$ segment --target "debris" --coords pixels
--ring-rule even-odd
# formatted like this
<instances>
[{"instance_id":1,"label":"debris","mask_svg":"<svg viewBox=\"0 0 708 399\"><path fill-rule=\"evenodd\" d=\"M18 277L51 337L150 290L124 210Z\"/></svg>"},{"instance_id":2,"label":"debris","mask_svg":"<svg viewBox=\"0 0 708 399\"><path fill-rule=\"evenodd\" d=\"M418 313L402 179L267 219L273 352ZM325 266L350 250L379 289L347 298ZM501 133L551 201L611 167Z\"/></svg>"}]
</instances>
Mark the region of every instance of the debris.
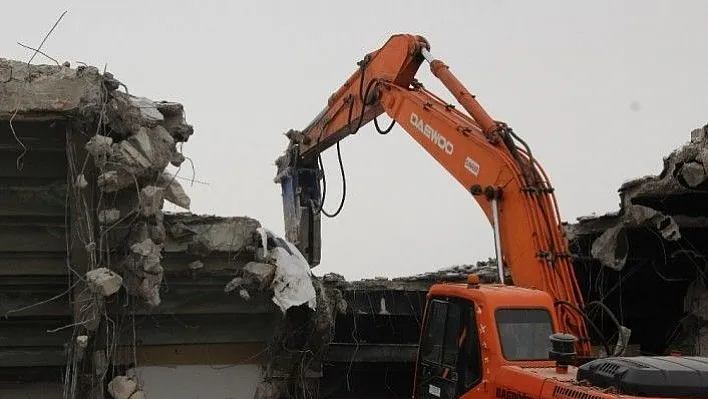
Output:
<instances>
[{"instance_id":1,"label":"debris","mask_svg":"<svg viewBox=\"0 0 708 399\"><path fill-rule=\"evenodd\" d=\"M167 172L163 172L158 179L157 184L164 189L164 198L170 202L180 207L188 210L190 209L191 201L185 192L181 184L177 181L176 177Z\"/></svg>"},{"instance_id":2,"label":"debris","mask_svg":"<svg viewBox=\"0 0 708 399\"><path fill-rule=\"evenodd\" d=\"M194 271L197 270L204 268L204 264L201 260L197 260L188 264L188 266L187 266L189 269Z\"/></svg>"},{"instance_id":3,"label":"debris","mask_svg":"<svg viewBox=\"0 0 708 399\"><path fill-rule=\"evenodd\" d=\"M120 290L122 284L122 280L121 276L106 268L99 268L87 272L85 276L89 286L92 292L99 294L105 297L111 296L119 290Z\"/></svg>"},{"instance_id":4,"label":"debris","mask_svg":"<svg viewBox=\"0 0 708 399\"><path fill-rule=\"evenodd\" d=\"M257 262L248 262L243 269L243 278L245 286L252 287L259 291L263 291L271 285L275 276L276 266L269 264Z\"/></svg>"},{"instance_id":5,"label":"debris","mask_svg":"<svg viewBox=\"0 0 708 399\"><path fill-rule=\"evenodd\" d=\"M708 225L704 203L708 187L706 169L708 162L708 125L691 131L691 140L664 158L662 171L657 175L646 176L625 182L620 189L620 206L618 211L599 216L578 218L578 223L566 226L566 231L576 258L576 270L579 275L598 281L587 285L584 296L587 301L598 300L628 304L627 298L631 295L633 305L610 310L625 314L643 312L646 307L657 309L650 317L656 318L651 335L647 333L635 339L642 342L642 350L648 353L662 353L669 349L676 349L683 353L705 354L708 348L700 343L708 340L703 327L708 320L708 311L702 312L708 305L701 304L701 298L708 298L708 291L702 278L708 270L704 248L700 243ZM608 297L601 287L608 283L620 285L610 296L619 295L624 279L630 277L642 283L627 282L641 288L622 293L622 299ZM685 301L685 315L672 313L669 303L675 303L681 299ZM616 273L593 269L599 266L613 269ZM635 328L635 336L646 327L627 326Z\"/></svg>"},{"instance_id":6,"label":"debris","mask_svg":"<svg viewBox=\"0 0 708 399\"><path fill-rule=\"evenodd\" d=\"M142 263L142 270L148 273L157 273L161 270L160 262L161 256L160 254L161 248L149 238L148 238L140 242L132 245L131 248L132 252L140 257L140 263Z\"/></svg>"},{"instance_id":7,"label":"debris","mask_svg":"<svg viewBox=\"0 0 708 399\"><path fill-rule=\"evenodd\" d=\"M141 390L137 390L131 395L129 399L146 399L146 396L145 391Z\"/></svg>"},{"instance_id":8,"label":"debris","mask_svg":"<svg viewBox=\"0 0 708 399\"><path fill-rule=\"evenodd\" d=\"M84 355L85 355L85 351L88 345L88 336L84 335L81 335L76 337L76 356L79 360L83 359Z\"/></svg>"},{"instance_id":9,"label":"debris","mask_svg":"<svg viewBox=\"0 0 708 399\"><path fill-rule=\"evenodd\" d=\"M108 387L108 391L113 398L114 399L130 399L132 394L136 392L137 388L137 382L133 379L129 378L125 376L119 375L114 378L109 382Z\"/></svg>"},{"instance_id":10,"label":"debris","mask_svg":"<svg viewBox=\"0 0 708 399\"><path fill-rule=\"evenodd\" d=\"M122 186L119 180L119 177L117 171L108 171L98 176L97 182L100 189L106 192L114 192L119 190Z\"/></svg>"},{"instance_id":11,"label":"debris","mask_svg":"<svg viewBox=\"0 0 708 399\"><path fill-rule=\"evenodd\" d=\"M76 341L79 348L86 348L88 344L88 336L84 335L81 335L76 337Z\"/></svg>"},{"instance_id":12,"label":"debris","mask_svg":"<svg viewBox=\"0 0 708 399\"><path fill-rule=\"evenodd\" d=\"M103 209L99 211L98 216L99 223L105 225L112 224L120 220L120 210L113 208L108 209Z\"/></svg>"},{"instance_id":13,"label":"debris","mask_svg":"<svg viewBox=\"0 0 708 399\"><path fill-rule=\"evenodd\" d=\"M621 333L618 338L613 355L615 357L619 356L623 356L625 352L629 345L629 341L631 336L632 330L624 326L620 326Z\"/></svg>"},{"instance_id":14,"label":"debris","mask_svg":"<svg viewBox=\"0 0 708 399\"><path fill-rule=\"evenodd\" d=\"M233 279L225 286L224 291L225 293L229 293L237 289L239 289L240 290L243 286L243 278L241 277L237 277Z\"/></svg>"},{"instance_id":15,"label":"debris","mask_svg":"<svg viewBox=\"0 0 708 399\"><path fill-rule=\"evenodd\" d=\"M272 286L274 293L272 300L284 312L291 307L306 304L314 311L316 304L316 294L311 280L312 276L309 265L298 249L292 244L263 227L257 229L261 239L261 246L266 250L266 255L275 259L276 268Z\"/></svg>"},{"instance_id":16,"label":"debris","mask_svg":"<svg viewBox=\"0 0 708 399\"><path fill-rule=\"evenodd\" d=\"M161 301L159 293L159 287L162 281L164 270L161 264L161 257L162 245L157 245L150 237L131 245L130 254L124 258L120 265L121 269L125 271L124 276L124 285L129 294L140 296L149 306L154 307L158 306Z\"/></svg>"},{"instance_id":17,"label":"debris","mask_svg":"<svg viewBox=\"0 0 708 399\"><path fill-rule=\"evenodd\" d=\"M478 275L482 283L496 283L498 279L498 273L495 259L490 258L486 261L480 261L475 264L462 265L458 265L412 276L394 278L393 282L404 281L422 281L445 282L456 282L467 281L468 275L473 274ZM508 269L505 269L505 279L510 279L510 273Z\"/></svg>"},{"instance_id":18,"label":"debris","mask_svg":"<svg viewBox=\"0 0 708 399\"><path fill-rule=\"evenodd\" d=\"M151 216L158 212L162 207L164 189L153 186L144 186L140 191L139 199L140 197L141 215L144 216Z\"/></svg>"},{"instance_id":19,"label":"debris","mask_svg":"<svg viewBox=\"0 0 708 399\"><path fill-rule=\"evenodd\" d=\"M100 135L95 135L86 143L85 148L89 153L93 157L95 165L101 169L105 167L108 161L108 158L111 152L111 147L113 143L113 138Z\"/></svg>"},{"instance_id":20,"label":"debris","mask_svg":"<svg viewBox=\"0 0 708 399\"><path fill-rule=\"evenodd\" d=\"M0 59L0 71L7 71L0 73L0 81L3 85L3 94L0 98L0 117L4 119L10 119L13 115L18 117L60 112L65 113L77 113L85 112L91 108L97 109L101 103L102 85L103 78L96 67L86 67L76 70L54 66L44 65L29 65L25 62ZM31 92L33 95L24 95Z\"/></svg>"},{"instance_id":21,"label":"debris","mask_svg":"<svg viewBox=\"0 0 708 399\"><path fill-rule=\"evenodd\" d=\"M79 174L76 179L76 186L82 189L86 187L88 184L88 182L85 177L84 174Z\"/></svg>"},{"instance_id":22,"label":"debris","mask_svg":"<svg viewBox=\"0 0 708 399\"><path fill-rule=\"evenodd\" d=\"M687 162L680 168L680 173L683 178L689 186L694 188L698 186L706 180L706 172L703 165L697 162Z\"/></svg>"},{"instance_id":23,"label":"debris","mask_svg":"<svg viewBox=\"0 0 708 399\"><path fill-rule=\"evenodd\" d=\"M106 108L106 117L114 132L121 138L127 137L135 133L142 127L154 127L165 120L162 115L157 109L154 102L146 98L131 96L125 93L119 92L114 92L112 100Z\"/></svg>"},{"instance_id":24,"label":"debris","mask_svg":"<svg viewBox=\"0 0 708 399\"><path fill-rule=\"evenodd\" d=\"M322 278L323 281L328 283L339 282L346 282L345 277L337 273L331 272L324 275Z\"/></svg>"},{"instance_id":25,"label":"debris","mask_svg":"<svg viewBox=\"0 0 708 399\"><path fill-rule=\"evenodd\" d=\"M180 167L182 163L186 160L185 156L181 153L177 152L178 153L173 154L173 157L171 161L171 164L176 167Z\"/></svg>"},{"instance_id":26,"label":"debris","mask_svg":"<svg viewBox=\"0 0 708 399\"><path fill-rule=\"evenodd\" d=\"M233 253L238 253L247 249L254 241L254 236L257 228L261 226L257 220L249 217L231 217L199 216L189 213L165 214L165 225L170 237L173 241L173 251L186 251L197 256L206 256L212 252Z\"/></svg>"},{"instance_id":27,"label":"debris","mask_svg":"<svg viewBox=\"0 0 708 399\"><path fill-rule=\"evenodd\" d=\"M206 257L211 253L213 249L211 243L208 238L202 235L198 235L187 245L187 253L197 256L202 257Z\"/></svg>"}]
</instances>

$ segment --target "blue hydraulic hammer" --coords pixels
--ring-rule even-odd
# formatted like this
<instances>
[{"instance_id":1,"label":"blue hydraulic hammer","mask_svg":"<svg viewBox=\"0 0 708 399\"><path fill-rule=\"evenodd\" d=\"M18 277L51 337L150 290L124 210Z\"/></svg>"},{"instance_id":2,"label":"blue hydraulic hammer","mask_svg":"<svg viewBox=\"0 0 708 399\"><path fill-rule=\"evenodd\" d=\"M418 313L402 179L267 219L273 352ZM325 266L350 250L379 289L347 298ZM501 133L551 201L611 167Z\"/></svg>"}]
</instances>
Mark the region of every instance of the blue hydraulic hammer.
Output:
<instances>
[{"instance_id":1,"label":"blue hydraulic hammer","mask_svg":"<svg viewBox=\"0 0 708 399\"><path fill-rule=\"evenodd\" d=\"M297 247L308 262L311 268L320 264L321 254L321 204L322 200L320 182L322 172L317 162L317 158L310 160L300 158L298 143L291 141L290 145L283 156L279 157L276 161L278 171L274 181L281 185L284 217L285 238Z\"/></svg>"}]
</instances>

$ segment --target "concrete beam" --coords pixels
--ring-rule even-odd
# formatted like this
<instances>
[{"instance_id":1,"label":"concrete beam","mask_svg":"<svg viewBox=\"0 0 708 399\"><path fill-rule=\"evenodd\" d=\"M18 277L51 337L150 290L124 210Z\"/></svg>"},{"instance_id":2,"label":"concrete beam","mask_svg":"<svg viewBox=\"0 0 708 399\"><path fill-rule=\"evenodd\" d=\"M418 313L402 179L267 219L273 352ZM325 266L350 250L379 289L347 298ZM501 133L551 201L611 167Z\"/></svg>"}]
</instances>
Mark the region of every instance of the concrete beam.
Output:
<instances>
[{"instance_id":1,"label":"concrete beam","mask_svg":"<svg viewBox=\"0 0 708 399\"><path fill-rule=\"evenodd\" d=\"M329 345L328 351L325 359L330 362L351 363L351 362L382 363L406 363L415 361L417 354L418 346L415 344L354 344L334 343Z\"/></svg>"}]
</instances>

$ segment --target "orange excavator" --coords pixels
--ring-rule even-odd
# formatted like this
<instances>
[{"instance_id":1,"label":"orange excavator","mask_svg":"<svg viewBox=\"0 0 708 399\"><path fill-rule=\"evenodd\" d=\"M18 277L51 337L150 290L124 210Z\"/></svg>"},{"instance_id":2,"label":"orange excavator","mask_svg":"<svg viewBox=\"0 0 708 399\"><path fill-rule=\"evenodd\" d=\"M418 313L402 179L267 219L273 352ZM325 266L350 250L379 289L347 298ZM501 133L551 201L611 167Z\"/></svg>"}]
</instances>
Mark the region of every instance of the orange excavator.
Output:
<instances>
[{"instance_id":1,"label":"orange excavator","mask_svg":"<svg viewBox=\"0 0 708 399\"><path fill-rule=\"evenodd\" d=\"M379 134L388 134L396 122L444 167L478 203L493 227L498 273L497 282L481 284L478 276L472 274L464 284L434 284L428 293L419 346L414 385L414 398L592 399L641 397L646 398L708 398L708 358L667 356L614 357L605 341L607 356L592 358L588 325L596 328L585 312L593 304L612 314L601 302L585 304L574 273L552 186L529 147L507 124L494 120L441 60L433 58L428 41L419 35L395 34L381 48L366 55L346 82L331 96L322 112L303 130L287 132L290 143L284 155L277 160L278 173L275 180L282 188L286 238L299 248L312 267L319 265L321 253L321 215L335 217L343 206L331 214L322 209L326 188L320 153L335 145L339 153L339 142L373 120ZM440 80L466 112L461 111L428 90L415 77L420 66L427 61L433 75ZM383 130L376 119L384 112L393 119L392 125Z\"/></svg>"}]
</instances>

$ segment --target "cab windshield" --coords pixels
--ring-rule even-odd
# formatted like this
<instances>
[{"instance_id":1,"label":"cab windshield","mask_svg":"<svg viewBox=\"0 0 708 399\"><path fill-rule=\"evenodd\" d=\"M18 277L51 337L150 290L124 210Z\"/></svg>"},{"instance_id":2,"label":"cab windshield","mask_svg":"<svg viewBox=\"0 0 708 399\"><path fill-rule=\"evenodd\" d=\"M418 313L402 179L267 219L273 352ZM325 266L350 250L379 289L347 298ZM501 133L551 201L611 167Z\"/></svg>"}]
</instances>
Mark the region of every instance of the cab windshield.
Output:
<instances>
[{"instance_id":1,"label":"cab windshield","mask_svg":"<svg viewBox=\"0 0 708 399\"><path fill-rule=\"evenodd\" d=\"M549 360L549 353L551 346L549 337L553 333L551 316L547 309L509 308L496 310L495 314L503 356L508 361L532 361Z\"/></svg>"}]
</instances>

